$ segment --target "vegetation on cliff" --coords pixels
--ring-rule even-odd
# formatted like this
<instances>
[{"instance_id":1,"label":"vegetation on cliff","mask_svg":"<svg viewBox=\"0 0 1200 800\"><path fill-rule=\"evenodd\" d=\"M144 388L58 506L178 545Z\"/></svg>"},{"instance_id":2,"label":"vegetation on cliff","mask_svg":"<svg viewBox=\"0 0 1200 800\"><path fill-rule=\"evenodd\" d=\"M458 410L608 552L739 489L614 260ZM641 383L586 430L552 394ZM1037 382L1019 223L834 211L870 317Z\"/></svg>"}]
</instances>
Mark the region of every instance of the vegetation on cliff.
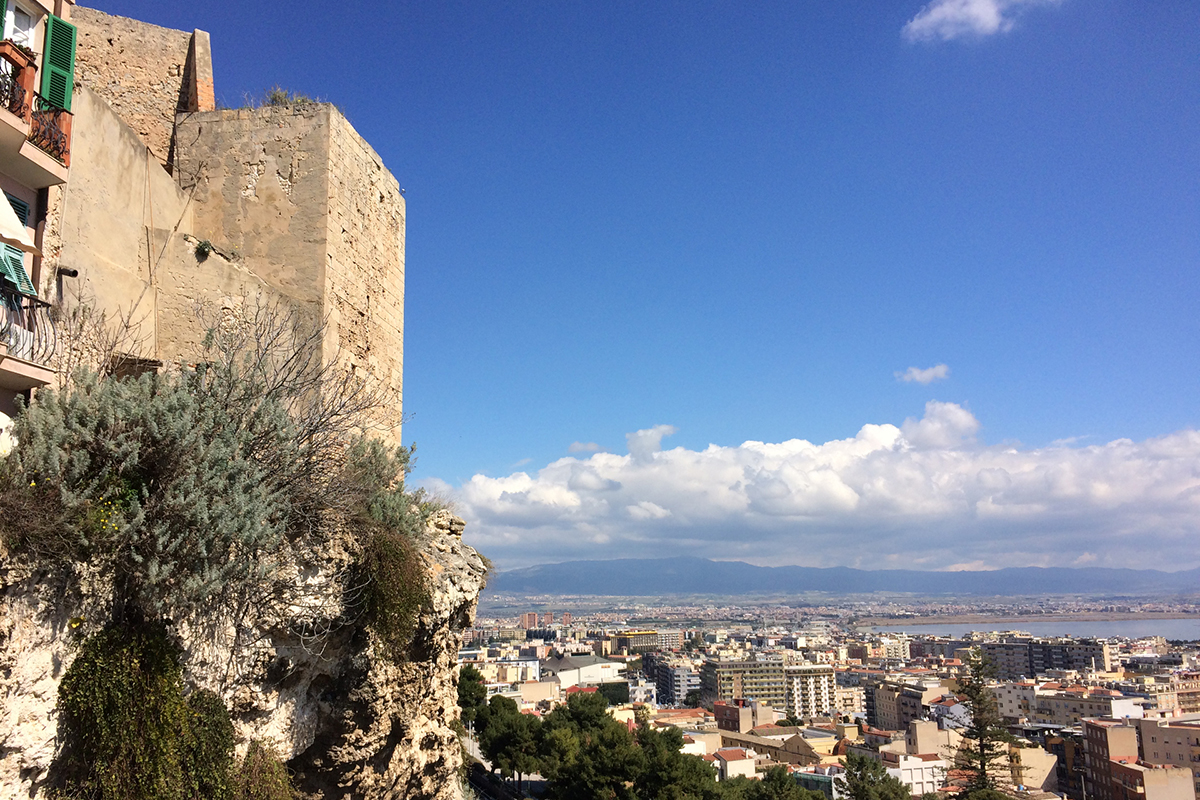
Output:
<instances>
[{"instance_id":1,"label":"vegetation on cliff","mask_svg":"<svg viewBox=\"0 0 1200 800\"><path fill-rule=\"evenodd\" d=\"M186 688L174 631L181 625L219 625L240 632L246 619L288 615L296 581L282 570L296 552L319 550L336 534L350 551L341 613L324 625L372 632L377 647L395 660L403 659L429 588L415 544L433 505L404 486L412 451L385 445L368 434L372 412L390 399L319 359L322 329L274 306L252 306L239 316L213 316L199 360L128 378L112 354L76 371L59 390L44 390L15 419L15 449L0 465L0 542L7 557L73 576L106 595L107 618L74 620L81 634L78 654L62 680L59 697L59 785L62 796L97 798L287 797L286 777L264 747L253 743L241 768L233 769L234 739L228 713L218 696Z\"/></svg>"}]
</instances>

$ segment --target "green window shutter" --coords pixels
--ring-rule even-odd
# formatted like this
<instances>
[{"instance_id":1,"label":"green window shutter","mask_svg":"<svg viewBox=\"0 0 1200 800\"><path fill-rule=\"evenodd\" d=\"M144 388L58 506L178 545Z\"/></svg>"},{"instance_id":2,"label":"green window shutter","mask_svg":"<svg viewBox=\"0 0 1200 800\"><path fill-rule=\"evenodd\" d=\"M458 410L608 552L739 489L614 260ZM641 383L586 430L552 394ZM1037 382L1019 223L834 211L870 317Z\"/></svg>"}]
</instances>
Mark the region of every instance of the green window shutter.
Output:
<instances>
[{"instance_id":1,"label":"green window shutter","mask_svg":"<svg viewBox=\"0 0 1200 800\"><path fill-rule=\"evenodd\" d=\"M11 245L3 245L3 252L0 256L0 273L15 286L23 294L36 297L37 293L29 277L24 265L25 255L24 251ZM5 193L5 196L22 224L28 225L30 210L29 205L23 201Z\"/></svg>"},{"instance_id":2,"label":"green window shutter","mask_svg":"<svg viewBox=\"0 0 1200 800\"><path fill-rule=\"evenodd\" d=\"M0 31L5 27L6 20L7 6L7 0L0 0Z\"/></svg>"},{"instance_id":3,"label":"green window shutter","mask_svg":"<svg viewBox=\"0 0 1200 800\"><path fill-rule=\"evenodd\" d=\"M48 15L44 50L41 94L50 105L70 111L71 106L76 48L77 30L74 26L53 15Z\"/></svg>"}]
</instances>

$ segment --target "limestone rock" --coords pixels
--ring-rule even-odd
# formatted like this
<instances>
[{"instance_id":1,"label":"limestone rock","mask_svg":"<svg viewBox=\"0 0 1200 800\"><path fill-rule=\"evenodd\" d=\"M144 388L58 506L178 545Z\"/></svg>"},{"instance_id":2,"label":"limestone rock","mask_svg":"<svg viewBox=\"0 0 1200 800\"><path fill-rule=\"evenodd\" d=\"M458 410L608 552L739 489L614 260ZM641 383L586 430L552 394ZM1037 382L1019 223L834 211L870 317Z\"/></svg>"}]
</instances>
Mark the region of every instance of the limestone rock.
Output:
<instances>
[{"instance_id":1,"label":"limestone rock","mask_svg":"<svg viewBox=\"0 0 1200 800\"><path fill-rule=\"evenodd\" d=\"M459 629L471 625L486 575L485 563L476 551L462 543L463 521L442 510L430 518L421 546L429 577L431 599L422 610L408 661L397 663L379 654L369 631L346 623L346 575L355 555L352 543L335 536L326 541L296 544L284 555L280 570L286 590L281 614L233 619L228 614L177 623L175 631L184 648L185 679L190 687L215 690L227 702L242 753L252 738L270 743L294 771L298 788L309 798L456 800L460 793L456 774L462 760L457 737L450 726L458 712L454 679ZM106 617L105 593L87 573L50 574L4 556L0 566L0 797L44 797L56 745L55 703L60 680L73 659L75 643L101 627Z\"/></svg>"}]
</instances>

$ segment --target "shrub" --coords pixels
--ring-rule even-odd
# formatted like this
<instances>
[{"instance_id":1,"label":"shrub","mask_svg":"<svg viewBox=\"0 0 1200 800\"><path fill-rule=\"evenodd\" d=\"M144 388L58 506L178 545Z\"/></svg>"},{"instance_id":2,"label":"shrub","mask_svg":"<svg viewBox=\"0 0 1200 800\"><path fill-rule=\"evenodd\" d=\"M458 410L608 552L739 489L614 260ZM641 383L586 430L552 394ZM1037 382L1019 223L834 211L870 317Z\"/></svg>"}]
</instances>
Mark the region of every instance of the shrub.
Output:
<instances>
[{"instance_id":1,"label":"shrub","mask_svg":"<svg viewBox=\"0 0 1200 800\"><path fill-rule=\"evenodd\" d=\"M224 404L219 386L199 372L174 375L145 375L136 380L103 380L85 373L66 392L42 391L37 402L19 415L14 428L19 445L3 465L0 506L5 542L12 552L30 552L46 564L83 561L97 567L113 586L115 619L186 615L233 584L261 577L261 568L281 537L289 500L268 478L261 451L286 449L292 434L291 423L278 404L267 401L249 411ZM31 488L45 504L39 507L27 501ZM29 519L41 511L50 524Z\"/></svg>"},{"instance_id":2,"label":"shrub","mask_svg":"<svg viewBox=\"0 0 1200 800\"><path fill-rule=\"evenodd\" d=\"M257 740L252 740L234 781L233 800L292 800L296 794L286 767L272 749Z\"/></svg>"},{"instance_id":3,"label":"shrub","mask_svg":"<svg viewBox=\"0 0 1200 800\"><path fill-rule=\"evenodd\" d=\"M179 651L161 626L107 628L84 641L60 685L58 703L61 754L55 766L61 797L105 800L223 800L229 797L228 778L232 762L233 732L224 703L211 692L196 692L184 700Z\"/></svg>"},{"instance_id":4,"label":"shrub","mask_svg":"<svg viewBox=\"0 0 1200 800\"><path fill-rule=\"evenodd\" d=\"M207 690L197 690L188 696L188 725L181 746L183 753L185 796L191 800L228 800L231 796L230 787L230 771L233 765L234 733L227 708L216 694Z\"/></svg>"},{"instance_id":5,"label":"shrub","mask_svg":"<svg viewBox=\"0 0 1200 800\"><path fill-rule=\"evenodd\" d=\"M420 609L428 599L423 565L410 540L401 533L380 527L376 529L365 544L359 570L363 594L362 603L365 623L375 632L386 655L396 661L404 659L416 628Z\"/></svg>"}]
</instances>

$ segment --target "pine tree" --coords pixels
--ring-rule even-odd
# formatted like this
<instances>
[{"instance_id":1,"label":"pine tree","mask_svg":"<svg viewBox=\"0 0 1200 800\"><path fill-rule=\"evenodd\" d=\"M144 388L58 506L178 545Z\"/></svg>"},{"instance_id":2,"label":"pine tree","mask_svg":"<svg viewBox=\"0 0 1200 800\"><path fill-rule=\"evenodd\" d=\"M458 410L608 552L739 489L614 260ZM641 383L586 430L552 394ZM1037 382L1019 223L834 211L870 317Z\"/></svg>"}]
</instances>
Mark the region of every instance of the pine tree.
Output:
<instances>
[{"instance_id":1,"label":"pine tree","mask_svg":"<svg viewBox=\"0 0 1200 800\"><path fill-rule=\"evenodd\" d=\"M966 664L967 672L959 681L959 695L971 716L971 723L963 730L963 739L953 760L955 769L969 772L971 776L966 787L968 794L984 790L996 791L998 777L1005 777L1008 773L1008 746L1013 739L1004 726L995 695L990 684L998 674L995 665L976 648L971 651Z\"/></svg>"}]
</instances>

